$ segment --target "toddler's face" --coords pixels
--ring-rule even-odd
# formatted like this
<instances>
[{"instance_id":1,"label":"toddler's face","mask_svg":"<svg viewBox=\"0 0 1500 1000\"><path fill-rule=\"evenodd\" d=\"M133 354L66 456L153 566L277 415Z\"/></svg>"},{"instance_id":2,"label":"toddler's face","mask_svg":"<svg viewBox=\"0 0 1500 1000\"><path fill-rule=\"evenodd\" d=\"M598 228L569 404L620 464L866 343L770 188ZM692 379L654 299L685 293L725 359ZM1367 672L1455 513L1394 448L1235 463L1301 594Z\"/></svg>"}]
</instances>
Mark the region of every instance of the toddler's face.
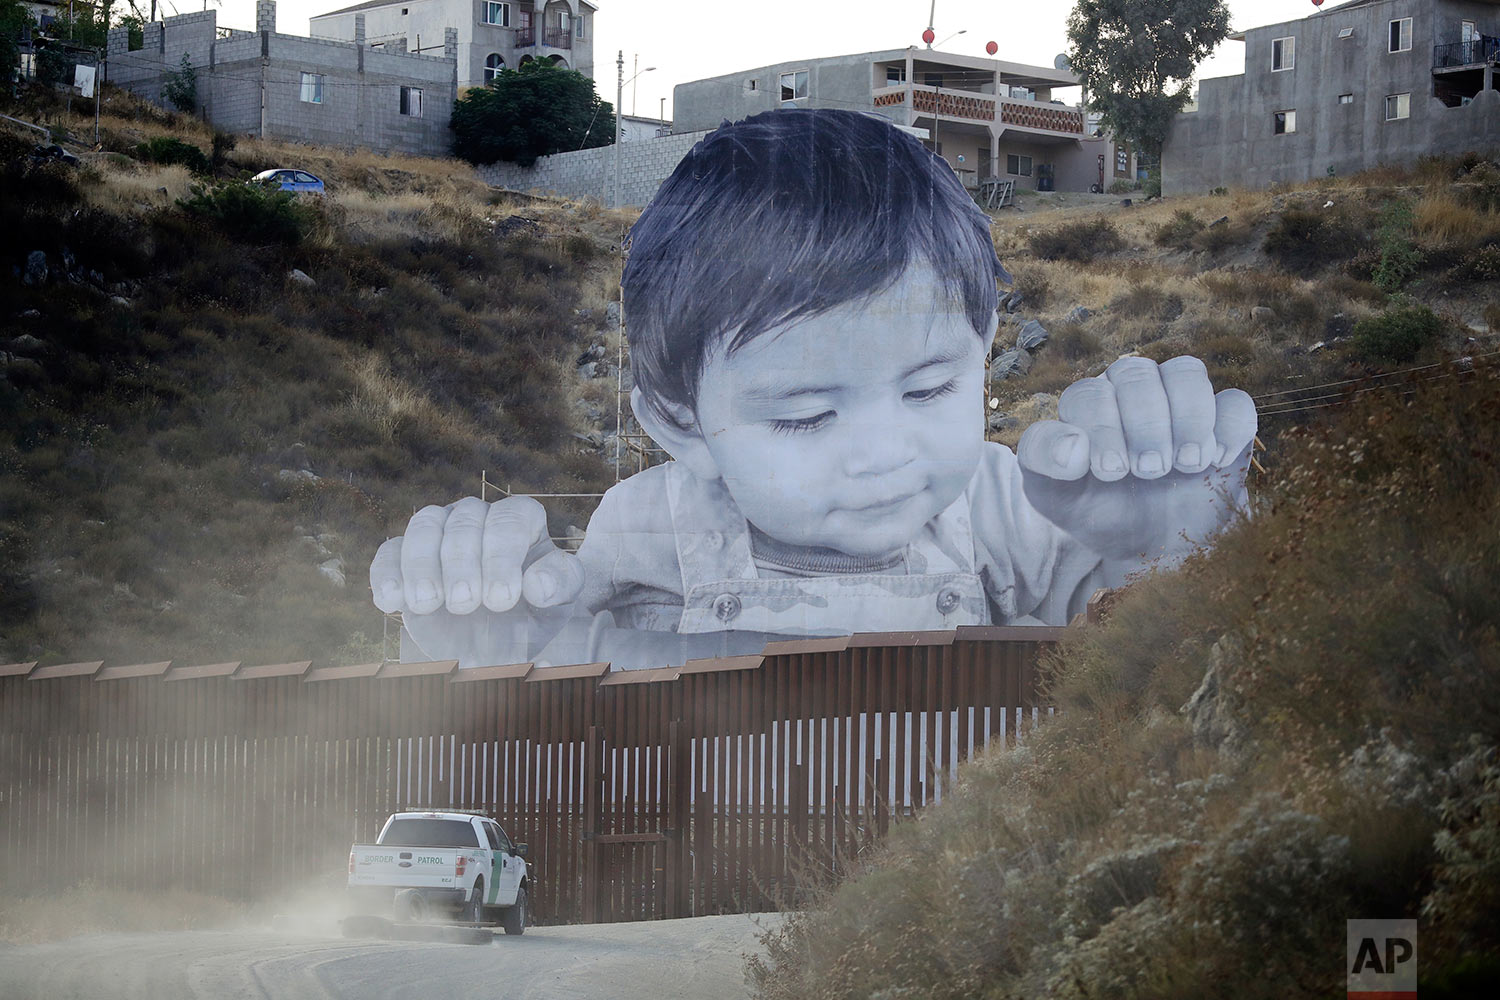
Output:
<instances>
[{"instance_id":1,"label":"toddler's face","mask_svg":"<svg viewBox=\"0 0 1500 1000\"><path fill-rule=\"evenodd\" d=\"M975 472L983 440L983 357L988 344L972 327L960 302L951 299L927 266L913 266L888 290L764 334L730 355L721 348L710 357L699 385L697 419L709 453L742 514L762 532L785 543L829 548L860 557L884 556L906 546L929 520L957 499Z\"/></svg>"}]
</instances>

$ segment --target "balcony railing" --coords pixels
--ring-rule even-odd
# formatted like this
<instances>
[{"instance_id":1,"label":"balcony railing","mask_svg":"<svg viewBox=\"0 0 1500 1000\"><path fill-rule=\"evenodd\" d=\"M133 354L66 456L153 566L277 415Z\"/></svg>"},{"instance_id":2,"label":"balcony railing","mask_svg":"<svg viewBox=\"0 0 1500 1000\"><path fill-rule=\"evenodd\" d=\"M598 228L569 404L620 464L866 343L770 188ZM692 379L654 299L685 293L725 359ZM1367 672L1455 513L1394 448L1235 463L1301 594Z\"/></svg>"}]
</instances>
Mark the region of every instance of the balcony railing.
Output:
<instances>
[{"instance_id":1,"label":"balcony railing","mask_svg":"<svg viewBox=\"0 0 1500 1000\"><path fill-rule=\"evenodd\" d=\"M1500 53L1500 37L1482 36L1473 40L1435 45L1433 64L1435 69L1483 64Z\"/></svg>"},{"instance_id":2,"label":"balcony railing","mask_svg":"<svg viewBox=\"0 0 1500 1000\"><path fill-rule=\"evenodd\" d=\"M571 49L572 36L570 29L558 27L546 27L544 31L543 40L544 45L555 48Z\"/></svg>"},{"instance_id":3,"label":"balcony railing","mask_svg":"<svg viewBox=\"0 0 1500 1000\"><path fill-rule=\"evenodd\" d=\"M1001 120L1003 124L1079 135L1083 135L1085 130L1083 114L1080 110L1001 98Z\"/></svg>"},{"instance_id":4,"label":"balcony railing","mask_svg":"<svg viewBox=\"0 0 1500 1000\"><path fill-rule=\"evenodd\" d=\"M534 27L528 26L516 29L515 40L515 47L519 48L526 47L530 47L536 45L536 32Z\"/></svg>"},{"instance_id":5,"label":"balcony railing","mask_svg":"<svg viewBox=\"0 0 1500 1000\"><path fill-rule=\"evenodd\" d=\"M916 113L936 114L940 118L961 119L990 122L995 120L995 99L988 96L970 96L959 92L941 91L928 87L914 87L912 92L913 108Z\"/></svg>"}]
</instances>

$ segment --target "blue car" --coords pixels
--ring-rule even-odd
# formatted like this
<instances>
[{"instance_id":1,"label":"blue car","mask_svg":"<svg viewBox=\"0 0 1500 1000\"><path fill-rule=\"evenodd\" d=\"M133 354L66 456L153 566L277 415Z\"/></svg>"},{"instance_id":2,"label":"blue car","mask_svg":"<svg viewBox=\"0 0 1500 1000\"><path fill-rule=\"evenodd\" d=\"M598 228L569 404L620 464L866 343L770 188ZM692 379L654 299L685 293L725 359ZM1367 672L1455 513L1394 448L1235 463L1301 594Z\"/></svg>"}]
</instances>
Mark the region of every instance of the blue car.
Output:
<instances>
[{"instance_id":1,"label":"blue car","mask_svg":"<svg viewBox=\"0 0 1500 1000\"><path fill-rule=\"evenodd\" d=\"M274 184L284 191L323 194L325 190L324 182L317 177L303 170L282 168L263 171L253 177L252 182Z\"/></svg>"}]
</instances>

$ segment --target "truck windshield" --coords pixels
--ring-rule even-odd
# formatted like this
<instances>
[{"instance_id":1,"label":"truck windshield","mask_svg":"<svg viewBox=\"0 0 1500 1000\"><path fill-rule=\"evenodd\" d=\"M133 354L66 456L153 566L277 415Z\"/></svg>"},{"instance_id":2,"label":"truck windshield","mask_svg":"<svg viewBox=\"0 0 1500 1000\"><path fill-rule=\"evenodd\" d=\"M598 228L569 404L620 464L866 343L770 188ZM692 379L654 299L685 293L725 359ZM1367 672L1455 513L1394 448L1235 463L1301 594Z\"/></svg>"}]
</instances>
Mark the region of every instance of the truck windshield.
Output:
<instances>
[{"instance_id":1,"label":"truck windshield","mask_svg":"<svg viewBox=\"0 0 1500 1000\"><path fill-rule=\"evenodd\" d=\"M394 819L380 838L379 845L386 846L436 847L480 847L472 822L465 820L455 820L416 818Z\"/></svg>"}]
</instances>

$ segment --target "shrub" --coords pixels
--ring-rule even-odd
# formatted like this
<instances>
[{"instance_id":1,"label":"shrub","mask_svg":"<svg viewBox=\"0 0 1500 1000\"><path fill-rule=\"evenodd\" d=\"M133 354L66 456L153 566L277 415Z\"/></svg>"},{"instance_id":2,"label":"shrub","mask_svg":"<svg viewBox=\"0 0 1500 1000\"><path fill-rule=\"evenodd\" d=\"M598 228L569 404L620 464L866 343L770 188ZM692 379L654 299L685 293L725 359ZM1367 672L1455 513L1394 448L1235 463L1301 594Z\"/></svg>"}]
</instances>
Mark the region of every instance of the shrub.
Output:
<instances>
[{"instance_id":1,"label":"shrub","mask_svg":"<svg viewBox=\"0 0 1500 1000\"><path fill-rule=\"evenodd\" d=\"M1154 175L1146 179L1142 187L1142 191L1147 198L1159 198L1161 195L1161 181L1159 177Z\"/></svg>"},{"instance_id":2,"label":"shrub","mask_svg":"<svg viewBox=\"0 0 1500 1000\"><path fill-rule=\"evenodd\" d=\"M1359 249L1358 237L1340 218L1324 212L1292 207L1282 212L1267 234L1262 246L1263 251L1285 270L1297 273L1317 272L1337 261L1347 260Z\"/></svg>"},{"instance_id":3,"label":"shrub","mask_svg":"<svg viewBox=\"0 0 1500 1000\"><path fill-rule=\"evenodd\" d=\"M1051 331L1045 349L1048 354L1056 354L1069 361L1074 362L1088 359L1099 353L1102 347L1098 338L1077 324L1064 324Z\"/></svg>"},{"instance_id":4,"label":"shrub","mask_svg":"<svg viewBox=\"0 0 1500 1000\"><path fill-rule=\"evenodd\" d=\"M184 52L179 67L167 75L162 87L162 97L177 110L187 114L195 112L197 105L196 72L186 52Z\"/></svg>"},{"instance_id":5,"label":"shrub","mask_svg":"<svg viewBox=\"0 0 1500 1000\"><path fill-rule=\"evenodd\" d=\"M211 165L214 172L218 173L227 166L229 155L235 148L238 142L234 135L216 130L212 138L212 152Z\"/></svg>"},{"instance_id":6,"label":"shrub","mask_svg":"<svg viewBox=\"0 0 1500 1000\"><path fill-rule=\"evenodd\" d=\"M1175 211L1172 219L1158 228L1153 235L1153 240L1157 245L1182 250L1191 249L1194 237L1206 228L1206 224L1190 211L1180 209Z\"/></svg>"},{"instance_id":7,"label":"shrub","mask_svg":"<svg viewBox=\"0 0 1500 1000\"><path fill-rule=\"evenodd\" d=\"M1050 290L1050 282L1040 267L1019 264L1010 268L1014 277L1013 290L1021 296L1028 308L1035 310L1045 307Z\"/></svg>"},{"instance_id":8,"label":"shrub","mask_svg":"<svg viewBox=\"0 0 1500 1000\"><path fill-rule=\"evenodd\" d=\"M1094 220L1067 224L1048 230L1031 234L1028 241L1031 251L1038 257L1048 260L1067 260L1082 263L1091 262L1098 254L1115 252L1125 248L1125 241L1113 223L1102 217Z\"/></svg>"},{"instance_id":9,"label":"shrub","mask_svg":"<svg viewBox=\"0 0 1500 1000\"><path fill-rule=\"evenodd\" d=\"M173 137L159 136L138 144L135 148L137 158L147 162L164 165L181 165L198 174L206 175L212 172L212 166L208 157L196 146Z\"/></svg>"},{"instance_id":10,"label":"shrub","mask_svg":"<svg viewBox=\"0 0 1500 1000\"><path fill-rule=\"evenodd\" d=\"M213 223L230 237L257 244L278 244L295 245L307 235L312 225L312 212L296 202L291 193L268 188L262 185L233 183L211 188L194 187L193 196L179 203L188 213Z\"/></svg>"},{"instance_id":11,"label":"shrub","mask_svg":"<svg viewBox=\"0 0 1500 1000\"><path fill-rule=\"evenodd\" d=\"M1123 179L1117 179L1108 186L1108 193L1116 195L1125 194L1138 190L1138 185L1131 181Z\"/></svg>"},{"instance_id":12,"label":"shrub","mask_svg":"<svg viewBox=\"0 0 1500 1000\"><path fill-rule=\"evenodd\" d=\"M1415 305L1396 308L1382 314L1361 320L1354 327L1352 348L1357 355L1367 360L1400 364L1411 361L1429 344L1434 341L1442 329L1442 321L1426 306Z\"/></svg>"},{"instance_id":13,"label":"shrub","mask_svg":"<svg viewBox=\"0 0 1500 1000\"><path fill-rule=\"evenodd\" d=\"M1253 239L1253 232L1245 222L1224 222L1209 225L1192 238L1192 247L1198 250L1216 254L1232 247L1250 244Z\"/></svg>"},{"instance_id":14,"label":"shrub","mask_svg":"<svg viewBox=\"0 0 1500 1000\"><path fill-rule=\"evenodd\" d=\"M1423 254L1413 241L1414 214L1410 206L1403 201L1391 201L1384 207L1377 235L1378 261L1373 269L1372 280L1376 286L1389 293L1397 292L1407 285L1417 274L1423 261Z\"/></svg>"}]
</instances>

